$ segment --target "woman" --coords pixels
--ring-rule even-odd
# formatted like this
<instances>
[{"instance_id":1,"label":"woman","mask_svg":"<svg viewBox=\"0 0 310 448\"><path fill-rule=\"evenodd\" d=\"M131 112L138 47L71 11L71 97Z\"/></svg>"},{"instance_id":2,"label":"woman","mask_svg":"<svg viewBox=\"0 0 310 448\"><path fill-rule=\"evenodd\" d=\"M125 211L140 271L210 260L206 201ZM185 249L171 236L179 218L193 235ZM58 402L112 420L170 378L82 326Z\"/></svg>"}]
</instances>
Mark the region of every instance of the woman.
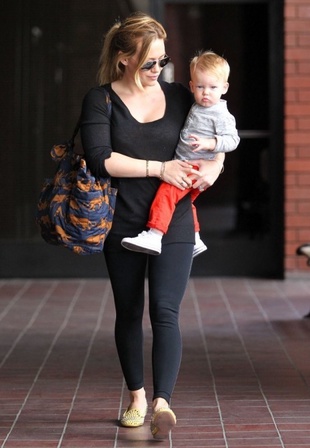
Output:
<instances>
[{"instance_id":1,"label":"woman","mask_svg":"<svg viewBox=\"0 0 310 448\"><path fill-rule=\"evenodd\" d=\"M176 421L175 413L170 409L170 401L181 361L181 339L178 322L179 307L187 285L191 267L194 242L194 230L190 196L186 196L178 205L168 232L163 239L162 255L154 256L129 251L120 246L123 236L133 236L144 230L150 206L161 179L182 189L191 186L206 189L215 182L222 168L224 156L220 153L214 161L194 161L200 172L195 170L186 161L172 160L182 126L193 100L188 90L179 84L160 82L159 76L163 68L170 60L165 51L166 32L159 22L142 13L135 13L122 22L114 24L105 37L98 74L99 86L90 90L83 101L81 135L87 163L94 176L112 176L112 185L118 189L118 193L113 225L105 244L104 252L113 291L116 311L115 340L122 369L129 392L129 405L121 419L121 425L128 427L142 426L148 409L143 374L143 335L142 322L144 306L144 288L146 269L148 273L149 297L149 311L153 334L152 362L153 372L153 386L151 431L155 439L167 438ZM105 100L105 90L109 93L112 104L112 114L110 118Z\"/></svg>"}]
</instances>

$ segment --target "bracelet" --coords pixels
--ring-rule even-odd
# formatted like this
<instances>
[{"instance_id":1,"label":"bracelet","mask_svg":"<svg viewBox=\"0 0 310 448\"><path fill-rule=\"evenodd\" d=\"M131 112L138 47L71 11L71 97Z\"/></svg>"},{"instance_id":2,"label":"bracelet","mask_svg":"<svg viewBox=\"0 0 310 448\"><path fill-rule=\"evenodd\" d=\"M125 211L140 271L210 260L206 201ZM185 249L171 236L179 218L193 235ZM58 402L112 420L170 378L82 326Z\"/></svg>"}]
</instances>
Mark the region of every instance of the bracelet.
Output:
<instances>
[{"instance_id":1,"label":"bracelet","mask_svg":"<svg viewBox=\"0 0 310 448\"><path fill-rule=\"evenodd\" d=\"M146 177L149 177L149 160L146 160Z\"/></svg>"},{"instance_id":2,"label":"bracelet","mask_svg":"<svg viewBox=\"0 0 310 448\"><path fill-rule=\"evenodd\" d=\"M159 179L162 180L163 180L163 176L165 171L165 166L166 162L162 162L160 172Z\"/></svg>"}]
</instances>

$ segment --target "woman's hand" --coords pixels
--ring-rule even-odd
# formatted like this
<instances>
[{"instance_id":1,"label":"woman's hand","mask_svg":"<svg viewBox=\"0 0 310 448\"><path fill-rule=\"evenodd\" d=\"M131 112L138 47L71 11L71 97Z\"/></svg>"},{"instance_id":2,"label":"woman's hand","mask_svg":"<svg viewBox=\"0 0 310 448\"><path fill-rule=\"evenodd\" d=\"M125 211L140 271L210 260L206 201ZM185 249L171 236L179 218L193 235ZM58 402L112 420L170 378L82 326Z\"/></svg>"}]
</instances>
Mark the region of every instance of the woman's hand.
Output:
<instances>
[{"instance_id":1,"label":"woman's hand","mask_svg":"<svg viewBox=\"0 0 310 448\"><path fill-rule=\"evenodd\" d=\"M191 160L191 162L194 165L199 167L199 172L200 176L191 175L192 181L192 188L198 188L201 192L207 189L214 184L219 176L223 169L223 165L225 157L224 153L218 153L215 159L211 160L205 160L201 159L197 160Z\"/></svg>"},{"instance_id":2,"label":"woman's hand","mask_svg":"<svg viewBox=\"0 0 310 448\"><path fill-rule=\"evenodd\" d=\"M183 190L192 186L192 178L196 179L200 178L201 174L200 172L193 168L193 164L194 163L175 159L170 161L165 162L164 171L161 176L162 180ZM191 177L188 177L189 174Z\"/></svg>"}]
</instances>

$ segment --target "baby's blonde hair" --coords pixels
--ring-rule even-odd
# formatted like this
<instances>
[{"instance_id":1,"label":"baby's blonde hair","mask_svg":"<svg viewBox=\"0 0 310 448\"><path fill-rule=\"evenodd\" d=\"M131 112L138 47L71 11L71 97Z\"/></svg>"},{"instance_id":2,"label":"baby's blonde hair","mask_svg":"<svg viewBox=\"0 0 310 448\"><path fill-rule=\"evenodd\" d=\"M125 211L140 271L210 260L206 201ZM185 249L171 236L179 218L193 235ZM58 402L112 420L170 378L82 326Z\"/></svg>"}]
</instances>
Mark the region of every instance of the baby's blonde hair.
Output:
<instances>
[{"instance_id":1,"label":"baby's blonde hair","mask_svg":"<svg viewBox=\"0 0 310 448\"><path fill-rule=\"evenodd\" d=\"M227 82L229 77L230 71L230 67L227 61L222 57L210 50L206 51L201 51L191 60L190 65L190 73L192 78L196 70L212 72L218 79L222 79L225 82Z\"/></svg>"}]
</instances>

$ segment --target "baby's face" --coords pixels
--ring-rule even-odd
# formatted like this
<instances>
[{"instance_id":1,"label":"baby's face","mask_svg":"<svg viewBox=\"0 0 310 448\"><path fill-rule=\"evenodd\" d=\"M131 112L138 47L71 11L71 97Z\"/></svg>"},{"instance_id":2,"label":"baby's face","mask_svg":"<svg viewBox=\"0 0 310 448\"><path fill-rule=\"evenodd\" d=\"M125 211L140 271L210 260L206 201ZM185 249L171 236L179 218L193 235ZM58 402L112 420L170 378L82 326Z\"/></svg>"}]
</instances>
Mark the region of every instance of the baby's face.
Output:
<instances>
[{"instance_id":1,"label":"baby's face","mask_svg":"<svg viewBox=\"0 0 310 448\"><path fill-rule=\"evenodd\" d=\"M195 100L198 104L204 107L210 107L216 104L220 101L222 95L226 93L229 85L228 82L218 77L212 72L200 70L196 70L192 77L192 79L190 82L190 87L193 94L194 94Z\"/></svg>"}]
</instances>

